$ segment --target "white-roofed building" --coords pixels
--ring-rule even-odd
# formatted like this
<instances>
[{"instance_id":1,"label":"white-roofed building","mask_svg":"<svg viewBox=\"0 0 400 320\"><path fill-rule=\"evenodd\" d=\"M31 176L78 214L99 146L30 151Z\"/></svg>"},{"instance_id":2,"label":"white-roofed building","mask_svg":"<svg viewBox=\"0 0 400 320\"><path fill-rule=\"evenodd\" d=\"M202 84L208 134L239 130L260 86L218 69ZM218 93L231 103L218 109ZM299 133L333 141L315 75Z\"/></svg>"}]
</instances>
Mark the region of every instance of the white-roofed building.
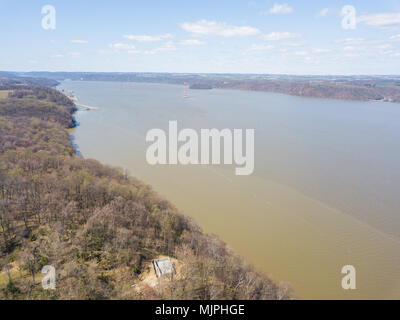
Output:
<instances>
[{"instance_id":1,"label":"white-roofed building","mask_svg":"<svg viewBox=\"0 0 400 320\"><path fill-rule=\"evenodd\" d=\"M162 259L157 259L153 261L153 265L157 276L158 277L175 274L175 271L174 262L168 258L160 258Z\"/></svg>"}]
</instances>

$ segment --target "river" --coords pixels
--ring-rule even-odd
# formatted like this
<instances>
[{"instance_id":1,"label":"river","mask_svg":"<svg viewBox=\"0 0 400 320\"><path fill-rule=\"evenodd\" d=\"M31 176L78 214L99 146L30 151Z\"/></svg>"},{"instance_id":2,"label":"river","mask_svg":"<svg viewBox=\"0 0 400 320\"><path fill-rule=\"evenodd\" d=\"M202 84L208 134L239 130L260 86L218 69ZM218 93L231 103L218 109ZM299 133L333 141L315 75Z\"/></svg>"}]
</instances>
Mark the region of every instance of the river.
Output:
<instances>
[{"instance_id":1,"label":"river","mask_svg":"<svg viewBox=\"0 0 400 320\"><path fill-rule=\"evenodd\" d=\"M307 299L400 299L400 105L381 102L361 102L297 97L273 93L232 90L187 90L188 98L183 100L184 88L178 85L137 83L65 81L59 87L75 93L81 104L100 108L78 111L76 117L80 125L73 131L74 141L84 157L97 159L104 163L127 168L131 174L149 184L160 194L176 205L184 214L194 217L205 232L216 234L238 253L277 281L286 281L292 285L296 297ZM235 176L233 166L177 165L148 166L145 155L148 144L145 140L147 131L154 128L167 129L169 120L177 120L179 129L224 128L255 128L255 170L251 176ZM341 270L344 265L353 265L356 269L357 290L344 290L341 286Z\"/></svg>"}]
</instances>

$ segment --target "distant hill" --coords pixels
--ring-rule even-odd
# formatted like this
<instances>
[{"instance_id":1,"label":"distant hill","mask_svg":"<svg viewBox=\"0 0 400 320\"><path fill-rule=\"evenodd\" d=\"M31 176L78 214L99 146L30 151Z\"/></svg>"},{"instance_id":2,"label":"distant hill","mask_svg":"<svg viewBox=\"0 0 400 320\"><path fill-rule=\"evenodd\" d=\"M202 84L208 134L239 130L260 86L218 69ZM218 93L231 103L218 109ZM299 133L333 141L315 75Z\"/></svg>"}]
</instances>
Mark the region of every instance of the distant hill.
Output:
<instances>
[{"instance_id":1,"label":"distant hill","mask_svg":"<svg viewBox=\"0 0 400 320\"><path fill-rule=\"evenodd\" d=\"M312 76L278 75L236 74L190 74L168 73L114 73L92 72L27 72L29 73L18 74L27 77L38 77L61 81L65 79L87 81L110 81L133 82L183 84L187 83L191 89L210 89L214 88L225 89L235 89L274 92L298 96L365 101L374 100L394 102L400 102L400 76Z\"/></svg>"}]
</instances>

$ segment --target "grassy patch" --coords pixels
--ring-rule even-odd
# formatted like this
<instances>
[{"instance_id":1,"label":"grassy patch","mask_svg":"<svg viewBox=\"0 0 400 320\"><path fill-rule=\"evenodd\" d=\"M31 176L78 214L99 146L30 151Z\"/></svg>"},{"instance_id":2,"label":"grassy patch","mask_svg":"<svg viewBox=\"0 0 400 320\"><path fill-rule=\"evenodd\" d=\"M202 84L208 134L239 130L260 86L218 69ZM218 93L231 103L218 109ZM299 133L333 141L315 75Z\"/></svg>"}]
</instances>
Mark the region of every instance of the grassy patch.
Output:
<instances>
[{"instance_id":1,"label":"grassy patch","mask_svg":"<svg viewBox=\"0 0 400 320\"><path fill-rule=\"evenodd\" d=\"M12 91L10 90L0 90L0 99L3 99L8 98L8 93Z\"/></svg>"}]
</instances>

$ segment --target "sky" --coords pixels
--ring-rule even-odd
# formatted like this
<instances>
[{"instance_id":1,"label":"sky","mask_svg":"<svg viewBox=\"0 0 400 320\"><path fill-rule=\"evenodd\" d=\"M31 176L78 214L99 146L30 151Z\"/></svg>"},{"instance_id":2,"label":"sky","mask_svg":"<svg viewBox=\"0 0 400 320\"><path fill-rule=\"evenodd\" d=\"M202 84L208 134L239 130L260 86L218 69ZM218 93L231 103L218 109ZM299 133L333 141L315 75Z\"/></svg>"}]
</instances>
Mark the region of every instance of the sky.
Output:
<instances>
[{"instance_id":1,"label":"sky","mask_svg":"<svg viewBox=\"0 0 400 320\"><path fill-rule=\"evenodd\" d=\"M72 0L0 0L0 70L7 71L142 72L205 73L227 73L348 75L353 74L400 74L400 0L348 0L342 1L308 0L276 1L204 0L200 1L184 0L157 1L117 0L76 1Z\"/></svg>"}]
</instances>

